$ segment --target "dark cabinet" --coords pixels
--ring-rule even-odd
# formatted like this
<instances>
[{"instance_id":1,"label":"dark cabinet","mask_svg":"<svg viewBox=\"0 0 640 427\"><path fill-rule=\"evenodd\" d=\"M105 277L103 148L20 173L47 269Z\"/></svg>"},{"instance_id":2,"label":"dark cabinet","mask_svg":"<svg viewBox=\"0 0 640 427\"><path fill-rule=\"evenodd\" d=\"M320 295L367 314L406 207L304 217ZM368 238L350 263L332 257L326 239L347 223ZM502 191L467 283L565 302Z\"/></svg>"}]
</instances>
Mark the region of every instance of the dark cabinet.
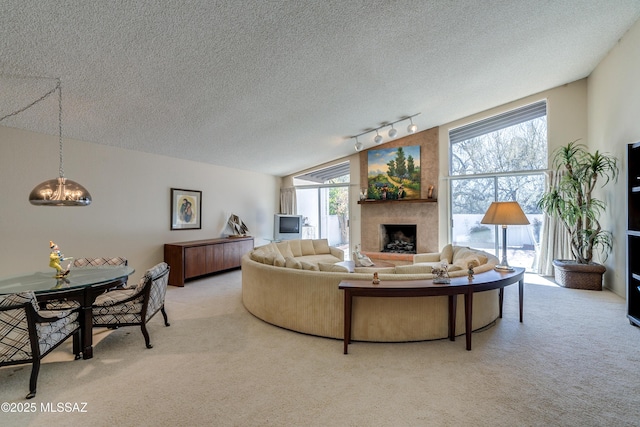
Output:
<instances>
[{"instance_id":1,"label":"dark cabinet","mask_svg":"<svg viewBox=\"0 0 640 427\"><path fill-rule=\"evenodd\" d=\"M176 286L183 286L186 280L217 272L240 267L242 256L253 249L254 242L252 237L244 237L240 238L223 238L164 244L164 260L171 267L168 284Z\"/></svg>"},{"instance_id":2,"label":"dark cabinet","mask_svg":"<svg viewBox=\"0 0 640 427\"><path fill-rule=\"evenodd\" d=\"M627 241L627 315L631 323L640 326L640 142L629 144L627 156L628 175L627 179L628 185L628 216Z\"/></svg>"}]
</instances>

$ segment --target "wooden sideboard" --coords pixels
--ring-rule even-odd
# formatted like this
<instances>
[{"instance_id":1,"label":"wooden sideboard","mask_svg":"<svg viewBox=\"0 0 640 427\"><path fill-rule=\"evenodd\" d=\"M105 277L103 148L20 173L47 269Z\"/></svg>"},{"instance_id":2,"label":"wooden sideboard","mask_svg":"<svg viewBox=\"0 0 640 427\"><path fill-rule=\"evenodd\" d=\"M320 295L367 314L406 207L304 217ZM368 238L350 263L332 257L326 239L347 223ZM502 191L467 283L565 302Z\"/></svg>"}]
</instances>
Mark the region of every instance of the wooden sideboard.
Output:
<instances>
[{"instance_id":1,"label":"wooden sideboard","mask_svg":"<svg viewBox=\"0 0 640 427\"><path fill-rule=\"evenodd\" d=\"M164 260L171 268L169 278L170 285L183 287L186 280L217 272L240 267L242 256L254 248L254 237L239 237L237 238L221 238L173 243L164 244Z\"/></svg>"}]
</instances>

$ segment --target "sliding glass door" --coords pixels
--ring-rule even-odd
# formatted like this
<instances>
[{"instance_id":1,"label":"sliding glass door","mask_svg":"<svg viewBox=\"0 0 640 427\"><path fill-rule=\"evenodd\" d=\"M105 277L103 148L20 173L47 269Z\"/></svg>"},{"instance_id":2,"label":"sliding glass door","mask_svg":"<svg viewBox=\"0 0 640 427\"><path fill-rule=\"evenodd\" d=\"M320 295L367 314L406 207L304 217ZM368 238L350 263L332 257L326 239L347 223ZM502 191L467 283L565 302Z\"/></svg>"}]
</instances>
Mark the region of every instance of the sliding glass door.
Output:
<instances>
[{"instance_id":1,"label":"sliding glass door","mask_svg":"<svg viewBox=\"0 0 640 427\"><path fill-rule=\"evenodd\" d=\"M309 187L296 187L297 213L304 217L303 238L311 239L326 238L330 246L335 246L344 250L346 256L349 252L349 187L345 185L324 185Z\"/></svg>"}]
</instances>

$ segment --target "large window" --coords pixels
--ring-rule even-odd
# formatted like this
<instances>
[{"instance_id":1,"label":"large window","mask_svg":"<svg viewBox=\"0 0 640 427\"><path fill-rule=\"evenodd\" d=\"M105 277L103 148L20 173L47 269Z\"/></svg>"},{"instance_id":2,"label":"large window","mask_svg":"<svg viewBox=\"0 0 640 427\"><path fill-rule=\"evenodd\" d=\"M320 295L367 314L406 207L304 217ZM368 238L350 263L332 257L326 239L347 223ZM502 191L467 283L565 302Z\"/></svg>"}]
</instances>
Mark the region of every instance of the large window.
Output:
<instances>
[{"instance_id":1,"label":"large window","mask_svg":"<svg viewBox=\"0 0 640 427\"><path fill-rule=\"evenodd\" d=\"M296 188L297 213L304 216L303 238L328 238L329 245L339 247L345 251L345 255L350 254L349 245L349 183L350 179L349 168L349 162L339 164L294 177L294 184Z\"/></svg>"},{"instance_id":2,"label":"large window","mask_svg":"<svg viewBox=\"0 0 640 427\"><path fill-rule=\"evenodd\" d=\"M508 231L507 254L510 265L533 269L537 261L537 252L543 215L535 206L544 189L544 171L547 167L547 134L546 101L541 101L502 114L449 130L450 148L451 240L453 244L468 246L500 254L502 240L499 236L499 227L480 224L482 218L492 201L518 201L532 225L526 226L510 226Z\"/></svg>"}]
</instances>

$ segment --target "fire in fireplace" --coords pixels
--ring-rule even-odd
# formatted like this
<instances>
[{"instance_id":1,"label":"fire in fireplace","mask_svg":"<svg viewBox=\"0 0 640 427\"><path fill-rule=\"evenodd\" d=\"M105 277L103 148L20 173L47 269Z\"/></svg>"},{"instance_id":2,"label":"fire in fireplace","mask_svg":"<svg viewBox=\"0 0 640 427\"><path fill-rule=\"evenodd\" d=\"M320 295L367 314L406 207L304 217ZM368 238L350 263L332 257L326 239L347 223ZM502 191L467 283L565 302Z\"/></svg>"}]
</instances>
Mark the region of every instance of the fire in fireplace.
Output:
<instances>
[{"instance_id":1,"label":"fire in fireplace","mask_svg":"<svg viewBox=\"0 0 640 427\"><path fill-rule=\"evenodd\" d=\"M416 224L380 224L380 252L405 253L416 254L417 242Z\"/></svg>"}]
</instances>

